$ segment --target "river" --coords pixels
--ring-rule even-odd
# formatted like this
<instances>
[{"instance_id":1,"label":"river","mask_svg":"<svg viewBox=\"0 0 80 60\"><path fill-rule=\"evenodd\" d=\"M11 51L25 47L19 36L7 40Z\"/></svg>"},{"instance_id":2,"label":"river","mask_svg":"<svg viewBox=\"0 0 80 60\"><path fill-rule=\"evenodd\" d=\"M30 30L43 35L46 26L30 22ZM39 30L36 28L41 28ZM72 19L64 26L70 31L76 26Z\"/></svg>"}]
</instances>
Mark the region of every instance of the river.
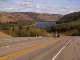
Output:
<instances>
[{"instance_id":1,"label":"river","mask_svg":"<svg viewBox=\"0 0 80 60\"><path fill-rule=\"evenodd\" d=\"M39 28L44 28L49 27L53 25L56 25L56 22L54 21L51 21L47 22L37 22L35 25Z\"/></svg>"}]
</instances>

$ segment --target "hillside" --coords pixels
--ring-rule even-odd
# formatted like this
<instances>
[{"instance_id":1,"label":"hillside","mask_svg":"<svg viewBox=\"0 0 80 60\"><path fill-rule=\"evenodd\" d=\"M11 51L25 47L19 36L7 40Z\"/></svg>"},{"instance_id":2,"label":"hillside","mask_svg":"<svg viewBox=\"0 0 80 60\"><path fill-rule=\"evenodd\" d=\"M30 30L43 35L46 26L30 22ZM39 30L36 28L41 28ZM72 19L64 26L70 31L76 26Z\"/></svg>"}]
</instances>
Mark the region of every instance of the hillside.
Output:
<instances>
[{"instance_id":1,"label":"hillside","mask_svg":"<svg viewBox=\"0 0 80 60\"><path fill-rule=\"evenodd\" d=\"M25 20L34 20L47 21L55 21L60 20L58 19L62 17L62 15L56 14L51 14L45 13L41 13L27 12L0 12L0 22L13 22Z\"/></svg>"},{"instance_id":2,"label":"hillside","mask_svg":"<svg viewBox=\"0 0 80 60\"><path fill-rule=\"evenodd\" d=\"M80 20L80 12L76 12L69 14L65 15L58 21L57 22L57 23L61 23L64 22L65 23L73 21Z\"/></svg>"},{"instance_id":3,"label":"hillside","mask_svg":"<svg viewBox=\"0 0 80 60\"><path fill-rule=\"evenodd\" d=\"M0 38L3 37L10 37L10 36L2 32L0 32Z\"/></svg>"},{"instance_id":4,"label":"hillside","mask_svg":"<svg viewBox=\"0 0 80 60\"><path fill-rule=\"evenodd\" d=\"M59 34L62 34L74 36L80 36L80 12L73 12L75 13L68 14L64 16L58 21L57 22L58 24L54 26L52 26L46 29L47 31L52 32L56 32L56 27Z\"/></svg>"},{"instance_id":5,"label":"hillside","mask_svg":"<svg viewBox=\"0 0 80 60\"><path fill-rule=\"evenodd\" d=\"M75 20L77 21L73 21L66 23L57 24L57 25L46 28L47 31L51 33L54 32L55 34L56 30L57 27L57 30L58 34L61 34L73 36L80 36L80 20Z\"/></svg>"}]
</instances>

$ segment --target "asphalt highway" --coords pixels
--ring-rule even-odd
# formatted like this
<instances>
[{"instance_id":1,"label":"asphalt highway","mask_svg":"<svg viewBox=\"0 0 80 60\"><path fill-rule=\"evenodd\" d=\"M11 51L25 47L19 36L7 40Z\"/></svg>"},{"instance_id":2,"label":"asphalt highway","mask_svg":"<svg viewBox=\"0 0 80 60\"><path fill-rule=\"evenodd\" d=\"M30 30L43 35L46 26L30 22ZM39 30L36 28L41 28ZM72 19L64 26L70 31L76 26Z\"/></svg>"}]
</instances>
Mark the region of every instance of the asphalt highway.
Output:
<instances>
[{"instance_id":1,"label":"asphalt highway","mask_svg":"<svg viewBox=\"0 0 80 60\"><path fill-rule=\"evenodd\" d=\"M75 37L70 36L67 36L58 38L48 37L24 37L10 38L0 38L0 60L80 60L80 50L79 52L80 48L80 37L73 36Z\"/></svg>"}]
</instances>

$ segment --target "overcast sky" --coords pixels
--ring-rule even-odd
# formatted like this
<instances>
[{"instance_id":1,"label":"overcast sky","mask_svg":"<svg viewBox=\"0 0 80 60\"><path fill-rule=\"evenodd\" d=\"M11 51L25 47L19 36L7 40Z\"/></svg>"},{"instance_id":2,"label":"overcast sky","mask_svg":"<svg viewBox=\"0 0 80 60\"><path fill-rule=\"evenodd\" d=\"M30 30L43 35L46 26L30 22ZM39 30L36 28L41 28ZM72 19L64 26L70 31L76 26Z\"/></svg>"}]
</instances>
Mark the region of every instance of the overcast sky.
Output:
<instances>
[{"instance_id":1,"label":"overcast sky","mask_svg":"<svg viewBox=\"0 0 80 60\"><path fill-rule=\"evenodd\" d=\"M80 11L80 0L0 0L0 11L14 12L32 12L45 13L58 14L66 14L74 12Z\"/></svg>"}]
</instances>

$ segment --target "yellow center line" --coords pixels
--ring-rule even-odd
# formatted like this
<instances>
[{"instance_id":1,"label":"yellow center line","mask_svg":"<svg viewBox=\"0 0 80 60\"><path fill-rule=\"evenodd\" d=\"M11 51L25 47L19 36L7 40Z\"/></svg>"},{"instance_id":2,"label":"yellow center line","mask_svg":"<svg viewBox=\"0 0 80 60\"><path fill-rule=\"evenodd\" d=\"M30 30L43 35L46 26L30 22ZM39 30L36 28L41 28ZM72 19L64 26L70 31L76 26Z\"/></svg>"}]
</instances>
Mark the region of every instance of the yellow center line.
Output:
<instances>
[{"instance_id":1,"label":"yellow center line","mask_svg":"<svg viewBox=\"0 0 80 60\"><path fill-rule=\"evenodd\" d=\"M0 57L0 60L5 60L10 58L13 57L17 56L30 51L36 49L47 45L58 41L59 40L53 40L51 41L50 41L40 44L33 46L29 48L27 48L23 50L13 53L7 55L2 57Z\"/></svg>"}]
</instances>

